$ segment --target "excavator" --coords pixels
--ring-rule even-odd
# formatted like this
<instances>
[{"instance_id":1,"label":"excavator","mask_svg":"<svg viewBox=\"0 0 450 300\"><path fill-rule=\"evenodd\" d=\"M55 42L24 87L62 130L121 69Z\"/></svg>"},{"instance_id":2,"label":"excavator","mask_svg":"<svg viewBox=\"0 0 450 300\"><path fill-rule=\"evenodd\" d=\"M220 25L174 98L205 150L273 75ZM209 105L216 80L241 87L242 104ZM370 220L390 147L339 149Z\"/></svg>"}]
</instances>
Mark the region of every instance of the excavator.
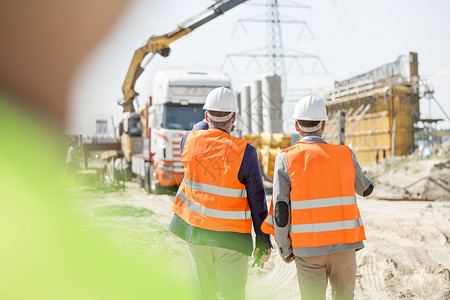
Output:
<instances>
[{"instance_id":1,"label":"excavator","mask_svg":"<svg viewBox=\"0 0 450 300\"><path fill-rule=\"evenodd\" d=\"M134 106L134 99L138 95L135 89L136 82L152 59L158 54L164 57L168 57L171 51L169 45L173 42L228 11L229 10L245 2L247 0L219 0L202 12L189 19L177 26L174 30L162 35L150 37L144 45L135 51L122 86L123 100L117 103L123 107L123 112L122 121L119 125L119 133L121 136L121 146L123 154L128 166L131 166L132 172L140 177L145 184L146 190L153 191L149 183L152 177L152 170L146 166L152 166L153 157L152 156L149 125L149 115L148 111L151 104L151 99L145 110L141 112L136 112ZM136 159L132 156L137 153L143 154L144 159ZM144 61L150 53L151 56L144 63ZM145 161L145 168L141 166L143 165L142 161Z\"/></svg>"},{"instance_id":2,"label":"excavator","mask_svg":"<svg viewBox=\"0 0 450 300\"><path fill-rule=\"evenodd\" d=\"M133 101L136 95L134 88L137 80L143 72L148 64L156 54L166 57L170 54L171 50L169 46L172 42L186 35L201 26L221 15L227 11L245 2L247 0L219 0L205 10L201 13L189 19L176 27L175 29L168 33L162 35L149 37L145 45L139 48L135 51L124 81L122 86L123 98L123 102L118 104L123 106L124 112L135 112ZM145 64L141 65L146 56L151 53L152 54Z\"/></svg>"}]
</instances>

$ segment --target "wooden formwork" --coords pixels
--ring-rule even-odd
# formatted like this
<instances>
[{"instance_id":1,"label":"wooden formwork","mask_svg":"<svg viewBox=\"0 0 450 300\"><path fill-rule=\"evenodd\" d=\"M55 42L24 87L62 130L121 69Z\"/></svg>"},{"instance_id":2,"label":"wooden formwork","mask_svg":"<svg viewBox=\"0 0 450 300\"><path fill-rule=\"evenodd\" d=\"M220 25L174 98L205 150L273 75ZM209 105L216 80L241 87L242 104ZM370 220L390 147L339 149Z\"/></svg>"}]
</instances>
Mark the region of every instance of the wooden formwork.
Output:
<instances>
[{"instance_id":1,"label":"wooden formwork","mask_svg":"<svg viewBox=\"0 0 450 300\"><path fill-rule=\"evenodd\" d=\"M326 105L329 119L323 135L324 139L329 143L338 143L342 121L339 120L345 119L344 144L351 144L359 162L363 164L369 164L390 156L410 154L415 148L414 137L415 125L419 120L420 113L419 106L419 81L417 53L411 52L408 60L401 56L394 62L342 82L337 82L334 93L328 97ZM404 67L409 63L409 74L404 74Z\"/></svg>"},{"instance_id":2,"label":"wooden formwork","mask_svg":"<svg viewBox=\"0 0 450 300\"><path fill-rule=\"evenodd\" d=\"M327 108L329 120L323 136L327 142L336 144L338 140L339 126L339 111L345 111L345 144L351 143L352 148L361 164L370 164L385 157L408 154L414 150L414 124L418 121L419 111L419 96L410 85L396 85L372 89L360 95L327 102Z\"/></svg>"}]
</instances>

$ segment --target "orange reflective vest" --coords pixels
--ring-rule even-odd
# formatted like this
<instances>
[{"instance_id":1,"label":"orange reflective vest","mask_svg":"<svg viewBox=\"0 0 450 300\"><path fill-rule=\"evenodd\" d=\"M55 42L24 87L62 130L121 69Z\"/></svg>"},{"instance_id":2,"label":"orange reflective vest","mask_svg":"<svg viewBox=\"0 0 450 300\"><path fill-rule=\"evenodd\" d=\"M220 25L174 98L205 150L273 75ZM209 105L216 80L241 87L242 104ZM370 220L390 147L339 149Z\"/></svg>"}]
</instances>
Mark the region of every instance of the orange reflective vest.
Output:
<instances>
[{"instance_id":1,"label":"orange reflective vest","mask_svg":"<svg viewBox=\"0 0 450 300\"><path fill-rule=\"evenodd\" d=\"M352 155L348 147L339 145L332 145L324 143L305 143L301 142L285 150L291 186L290 198L291 214L291 226L289 234L293 247L313 247L358 242L366 239L364 229L356 202L354 186L355 172ZM273 218L273 204L271 204L268 216L261 227L263 232L274 235Z\"/></svg>"},{"instance_id":2,"label":"orange reflective vest","mask_svg":"<svg viewBox=\"0 0 450 300\"><path fill-rule=\"evenodd\" d=\"M250 208L248 204L246 187L238 179L238 174L247 144L245 140L234 137L219 129L193 131L187 136L183 150L182 157L185 173L185 177L176 195L172 205L172 211L189 224L196 227L212 230L245 233L251 233L252 222Z\"/></svg>"}]
</instances>

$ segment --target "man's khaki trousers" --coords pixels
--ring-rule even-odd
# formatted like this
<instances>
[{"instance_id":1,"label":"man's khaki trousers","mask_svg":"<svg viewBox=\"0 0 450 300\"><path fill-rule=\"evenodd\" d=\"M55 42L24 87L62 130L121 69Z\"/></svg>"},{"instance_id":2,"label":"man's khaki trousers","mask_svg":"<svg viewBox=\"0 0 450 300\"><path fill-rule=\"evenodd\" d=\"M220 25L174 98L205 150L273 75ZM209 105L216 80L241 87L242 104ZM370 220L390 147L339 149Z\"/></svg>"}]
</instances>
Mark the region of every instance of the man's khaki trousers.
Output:
<instances>
[{"instance_id":1,"label":"man's khaki trousers","mask_svg":"<svg viewBox=\"0 0 450 300\"><path fill-rule=\"evenodd\" d=\"M329 278L332 289L332 296L333 300L353 299L356 279L356 255L355 250L347 250L349 251L338 252L319 256L309 257L295 257L299 285L302 300L322 300L326 299L327 280Z\"/></svg>"},{"instance_id":2,"label":"man's khaki trousers","mask_svg":"<svg viewBox=\"0 0 450 300\"><path fill-rule=\"evenodd\" d=\"M245 288L248 276L248 256L238 251L216 247L199 245L194 245L189 243L189 250L191 257L192 266L198 292L201 299L220 299L241 300L245 299Z\"/></svg>"}]
</instances>

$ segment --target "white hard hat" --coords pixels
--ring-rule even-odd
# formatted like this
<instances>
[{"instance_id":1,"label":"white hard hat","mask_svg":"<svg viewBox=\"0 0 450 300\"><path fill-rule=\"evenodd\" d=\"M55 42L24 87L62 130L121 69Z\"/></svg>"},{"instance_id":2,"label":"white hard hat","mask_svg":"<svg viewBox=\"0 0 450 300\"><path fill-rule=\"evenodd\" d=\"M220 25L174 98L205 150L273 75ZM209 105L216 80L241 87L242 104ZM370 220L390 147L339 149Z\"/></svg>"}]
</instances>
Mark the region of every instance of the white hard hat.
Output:
<instances>
[{"instance_id":1,"label":"white hard hat","mask_svg":"<svg viewBox=\"0 0 450 300\"><path fill-rule=\"evenodd\" d=\"M292 117L292 118L296 120L319 121L324 121L328 120L325 103L320 99L319 99L314 96L310 95L302 98L296 103Z\"/></svg>"},{"instance_id":2,"label":"white hard hat","mask_svg":"<svg viewBox=\"0 0 450 300\"><path fill-rule=\"evenodd\" d=\"M207 95L203 109L208 110L227 112L237 112L239 111L236 97L233 91L227 88L222 86L214 89Z\"/></svg>"}]
</instances>

